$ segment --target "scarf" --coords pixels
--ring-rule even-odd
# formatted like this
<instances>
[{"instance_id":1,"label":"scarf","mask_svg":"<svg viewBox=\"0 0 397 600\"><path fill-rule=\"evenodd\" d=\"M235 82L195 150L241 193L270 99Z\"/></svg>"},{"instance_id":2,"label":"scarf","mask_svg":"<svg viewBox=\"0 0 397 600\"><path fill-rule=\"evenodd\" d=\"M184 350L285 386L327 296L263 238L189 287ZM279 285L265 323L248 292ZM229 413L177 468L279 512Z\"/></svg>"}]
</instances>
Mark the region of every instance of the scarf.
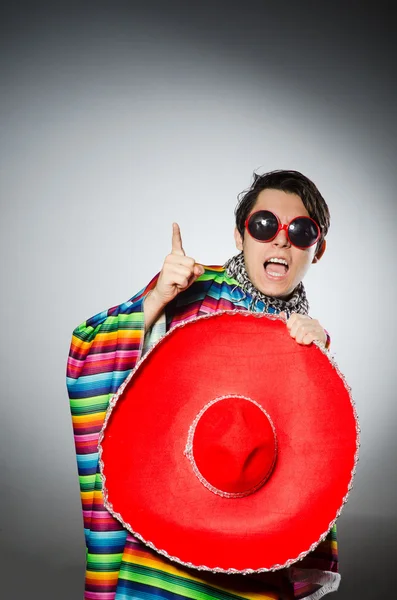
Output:
<instances>
[{"instance_id":1,"label":"scarf","mask_svg":"<svg viewBox=\"0 0 397 600\"><path fill-rule=\"evenodd\" d=\"M268 296L264 294L256 288L250 280L246 270L243 252L240 252L225 263L224 268L228 276L237 280L244 292L253 297L252 308L255 311L258 301L262 301L265 307L263 312L269 312L270 306L277 312L285 311L287 320L292 313L308 314L309 308L305 290L302 282L299 283L288 300L284 300L279 298Z\"/></svg>"}]
</instances>

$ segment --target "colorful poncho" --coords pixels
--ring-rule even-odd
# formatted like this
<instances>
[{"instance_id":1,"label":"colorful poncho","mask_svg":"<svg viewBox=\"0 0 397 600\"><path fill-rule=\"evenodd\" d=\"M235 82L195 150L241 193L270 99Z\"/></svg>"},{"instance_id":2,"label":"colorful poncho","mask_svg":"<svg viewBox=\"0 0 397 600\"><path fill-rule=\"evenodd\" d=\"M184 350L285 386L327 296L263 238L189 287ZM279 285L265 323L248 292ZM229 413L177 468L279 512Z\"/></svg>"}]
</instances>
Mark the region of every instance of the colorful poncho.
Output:
<instances>
[{"instance_id":1,"label":"colorful poncho","mask_svg":"<svg viewBox=\"0 0 397 600\"><path fill-rule=\"evenodd\" d=\"M72 340L67 371L67 383L73 422L86 542L86 560L85 599L94 600L162 599L171 600L236 600L243 599L268 600L309 598L315 600L338 588L336 528L332 528L327 537L316 549L293 567L276 572L245 576L205 573L179 566L162 557L136 540L103 506L102 485L98 462L98 439L110 399L133 368L143 352L167 329L172 328L178 322L220 310L253 309L252 298L243 291L236 280L229 278L222 267L206 267L204 272L189 289L180 294L166 307L164 324L153 328L145 336L143 304L146 295L156 284L157 276L142 290L126 302L94 316L75 329ZM254 310L263 311L264 307L260 302L254 305Z\"/></svg>"}]
</instances>

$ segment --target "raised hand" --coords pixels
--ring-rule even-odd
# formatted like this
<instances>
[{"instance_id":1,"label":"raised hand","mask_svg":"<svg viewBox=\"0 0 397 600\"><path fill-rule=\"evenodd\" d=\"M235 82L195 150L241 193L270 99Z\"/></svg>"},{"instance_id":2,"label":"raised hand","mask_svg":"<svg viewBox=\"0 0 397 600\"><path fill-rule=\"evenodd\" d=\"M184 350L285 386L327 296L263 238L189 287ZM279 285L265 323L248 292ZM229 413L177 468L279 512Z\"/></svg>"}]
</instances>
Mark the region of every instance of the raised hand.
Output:
<instances>
[{"instance_id":1,"label":"raised hand","mask_svg":"<svg viewBox=\"0 0 397 600\"><path fill-rule=\"evenodd\" d=\"M145 300L144 306L146 327L150 326L154 319L165 307L170 302L181 292L189 288L200 275L204 273L204 267L196 263L194 259L186 255L182 245L182 241L180 229L178 223L173 223L172 234L172 246L171 253L166 257L155 287Z\"/></svg>"}]
</instances>

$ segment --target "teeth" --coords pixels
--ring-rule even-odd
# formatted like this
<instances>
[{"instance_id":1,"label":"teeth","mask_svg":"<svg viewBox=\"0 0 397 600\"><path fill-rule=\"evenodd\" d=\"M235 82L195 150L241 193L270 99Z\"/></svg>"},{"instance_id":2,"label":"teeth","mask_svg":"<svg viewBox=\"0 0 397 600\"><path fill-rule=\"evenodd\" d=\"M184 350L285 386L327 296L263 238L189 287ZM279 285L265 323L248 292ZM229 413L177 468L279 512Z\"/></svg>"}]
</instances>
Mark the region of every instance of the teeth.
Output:
<instances>
[{"instance_id":1,"label":"teeth","mask_svg":"<svg viewBox=\"0 0 397 600\"><path fill-rule=\"evenodd\" d=\"M282 264L286 266L288 266L288 264L286 260L279 258L272 258L267 261L268 262L277 263Z\"/></svg>"},{"instance_id":2,"label":"teeth","mask_svg":"<svg viewBox=\"0 0 397 600\"><path fill-rule=\"evenodd\" d=\"M279 273L274 272L270 272L269 270L269 273L268 271L269 275L277 277L283 277L283 275Z\"/></svg>"}]
</instances>

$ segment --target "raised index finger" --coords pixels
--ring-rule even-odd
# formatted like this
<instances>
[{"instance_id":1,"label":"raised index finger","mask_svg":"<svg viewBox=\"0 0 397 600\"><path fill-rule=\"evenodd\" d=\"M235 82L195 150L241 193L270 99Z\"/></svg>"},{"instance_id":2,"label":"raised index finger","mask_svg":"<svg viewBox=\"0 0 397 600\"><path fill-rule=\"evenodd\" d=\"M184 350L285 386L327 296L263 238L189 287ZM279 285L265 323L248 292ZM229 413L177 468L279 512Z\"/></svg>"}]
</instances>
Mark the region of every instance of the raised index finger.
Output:
<instances>
[{"instance_id":1,"label":"raised index finger","mask_svg":"<svg viewBox=\"0 0 397 600\"><path fill-rule=\"evenodd\" d=\"M182 246L182 242L180 229L178 224L177 223L173 223L172 242L172 253L185 256L185 253Z\"/></svg>"}]
</instances>

